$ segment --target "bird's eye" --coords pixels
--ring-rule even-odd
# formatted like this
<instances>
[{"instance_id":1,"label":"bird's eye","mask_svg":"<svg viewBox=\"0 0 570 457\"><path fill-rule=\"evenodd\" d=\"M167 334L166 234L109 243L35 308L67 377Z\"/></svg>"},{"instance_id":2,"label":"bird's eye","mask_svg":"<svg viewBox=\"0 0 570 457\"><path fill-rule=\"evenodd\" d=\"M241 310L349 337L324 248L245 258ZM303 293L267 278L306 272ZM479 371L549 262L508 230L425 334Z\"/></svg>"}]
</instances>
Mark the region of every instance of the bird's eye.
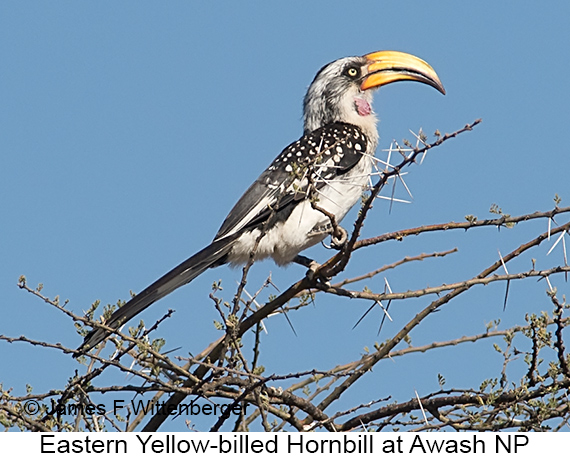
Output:
<instances>
[{"instance_id":1,"label":"bird's eye","mask_svg":"<svg viewBox=\"0 0 570 457\"><path fill-rule=\"evenodd\" d=\"M359 76L360 75L360 71L358 68L354 67L349 67L345 70L345 74L350 77L353 78L355 78Z\"/></svg>"}]
</instances>

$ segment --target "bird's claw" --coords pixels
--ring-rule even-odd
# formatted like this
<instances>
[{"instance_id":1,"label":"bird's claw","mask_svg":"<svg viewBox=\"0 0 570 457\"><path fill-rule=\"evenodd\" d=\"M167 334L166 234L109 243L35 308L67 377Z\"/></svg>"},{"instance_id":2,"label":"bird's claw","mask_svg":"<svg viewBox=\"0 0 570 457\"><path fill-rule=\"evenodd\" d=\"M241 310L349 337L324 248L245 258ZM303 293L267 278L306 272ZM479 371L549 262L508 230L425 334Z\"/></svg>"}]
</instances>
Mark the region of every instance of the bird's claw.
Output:
<instances>
[{"instance_id":1,"label":"bird's claw","mask_svg":"<svg viewBox=\"0 0 570 457\"><path fill-rule=\"evenodd\" d=\"M336 250L341 250L344 246L348 239L348 234L346 230L341 226L337 226L334 233L331 236L331 248L338 249Z\"/></svg>"},{"instance_id":2,"label":"bird's claw","mask_svg":"<svg viewBox=\"0 0 570 457\"><path fill-rule=\"evenodd\" d=\"M312 261L308 266L308 271L307 269L306 275L307 279L312 282L316 279L316 273L318 269L320 266L320 264L314 261Z\"/></svg>"},{"instance_id":3,"label":"bird's claw","mask_svg":"<svg viewBox=\"0 0 570 457\"><path fill-rule=\"evenodd\" d=\"M311 259L301 255L297 255L294 260L295 262L308 268L306 275L307 279L312 282L317 281L321 282L322 284L330 286L329 279L324 277L319 273L317 273L319 268L321 267L321 264Z\"/></svg>"},{"instance_id":4,"label":"bird's claw","mask_svg":"<svg viewBox=\"0 0 570 457\"><path fill-rule=\"evenodd\" d=\"M307 279L312 282L316 281L326 286L331 286L329 279L325 277L321 274L316 271L322 266L315 261L311 261L306 274Z\"/></svg>"}]
</instances>

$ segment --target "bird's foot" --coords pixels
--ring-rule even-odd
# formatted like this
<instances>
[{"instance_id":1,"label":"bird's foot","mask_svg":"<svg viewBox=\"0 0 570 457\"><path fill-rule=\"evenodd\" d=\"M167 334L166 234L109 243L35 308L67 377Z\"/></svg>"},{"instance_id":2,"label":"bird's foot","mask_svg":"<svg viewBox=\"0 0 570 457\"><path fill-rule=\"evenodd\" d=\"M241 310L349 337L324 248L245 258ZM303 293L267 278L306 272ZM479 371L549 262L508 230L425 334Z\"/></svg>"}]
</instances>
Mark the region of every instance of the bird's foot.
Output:
<instances>
[{"instance_id":1,"label":"bird's foot","mask_svg":"<svg viewBox=\"0 0 570 457\"><path fill-rule=\"evenodd\" d=\"M317 270L322 266L319 263L307 257L301 255L297 255L294 259L294 262L304 266L308 268L306 275L311 282L316 280L322 282L323 284L330 285L328 279L321 276L322 275L317 275Z\"/></svg>"},{"instance_id":2,"label":"bird's foot","mask_svg":"<svg viewBox=\"0 0 570 457\"><path fill-rule=\"evenodd\" d=\"M337 250L341 250L344 246L348 239L348 233L344 228L340 226L336 226L334 233L331 234L331 247Z\"/></svg>"}]
</instances>

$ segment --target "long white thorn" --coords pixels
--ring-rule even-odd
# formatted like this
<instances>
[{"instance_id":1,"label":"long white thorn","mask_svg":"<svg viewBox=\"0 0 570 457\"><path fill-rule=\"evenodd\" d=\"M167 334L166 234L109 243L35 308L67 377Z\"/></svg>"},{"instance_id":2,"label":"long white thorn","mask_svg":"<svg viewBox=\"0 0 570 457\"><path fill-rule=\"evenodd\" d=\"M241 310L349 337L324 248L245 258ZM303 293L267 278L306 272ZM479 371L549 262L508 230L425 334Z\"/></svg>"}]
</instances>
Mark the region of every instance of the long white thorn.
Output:
<instances>
[{"instance_id":1,"label":"long white thorn","mask_svg":"<svg viewBox=\"0 0 570 457\"><path fill-rule=\"evenodd\" d=\"M561 234L550 249L547 253L548 256L564 236L566 233L566 231L563 231Z\"/></svg>"},{"instance_id":2,"label":"long white thorn","mask_svg":"<svg viewBox=\"0 0 570 457\"><path fill-rule=\"evenodd\" d=\"M376 303L378 303L381 308L388 319L392 322L393 322L393 320L388 312L388 311L383 305L381 301L377 301Z\"/></svg>"},{"instance_id":3,"label":"long white thorn","mask_svg":"<svg viewBox=\"0 0 570 457\"><path fill-rule=\"evenodd\" d=\"M506 265L502 256L499 250L498 251L498 252L501 262L502 265L506 274L508 275L509 273L507 269Z\"/></svg>"},{"instance_id":4,"label":"long white thorn","mask_svg":"<svg viewBox=\"0 0 570 457\"><path fill-rule=\"evenodd\" d=\"M567 259L566 248L565 239L563 236L562 241L563 247L564 265L567 266Z\"/></svg>"},{"instance_id":5,"label":"long white thorn","mask_svg":"<svg viewBox=\"0 0 570 457\"><path fill-rule=\"evenodd\" d=\"M377 195L376 198L384 200L386 200L394 202L411 204L413 202L405 200L396 198L394 197L390 197L381 195Z\"/></svg>"},{"instance_id":6,"label":"long white thorn","mask_svg":"<svg viewBox=\"0 0 570 457\"><path fill-rule=\"evenodd\" d=\"M547 275L545 278L548 285L550 291L553 292L554 289L553 288L549 280L549 278Z\"/></svg>"},{"instance_id":7,"label":"long white thorn","mask_svg":"<svg viewBox=\"0 0 570 457\"><path fill-rule=\"evenodd\" d=\"M547 236L547 240L550 241L551 229L551 225L552 219L550 218L548 218L548 225Z\"/></svg>"},{"instance_id":8,"label":"long white thorn","mask_svg":"<svg viewBox=\"0 0 570 457\"><path fill-rule=\"evenodd\" d=\"M244 288L243 290L244 292L248 297L255 305L258 310L259 308L260 310L261 306L253 296ZM263 330L267 335L268 333L268 332L263 319L262 321L261 319L261 326ZM236 282L239 286L239 282L237 280Z\"/></svg>"},{"instance_id":9,"label":"long white thorn","mask_svg":"<svg viewBox=\"0 0 570 457\"><path fill-rule=\"evenodd\" d=\"M425 422L429 427L429 421L428 423L427 417L420 398L417 392L417 390L414 390L417 399L423 416Z\"/></svg>"},{"instance_id":10,"label":"long white thorn","mask_svg":"<svg viewBox=\"0 0 570 457\"><path fill-rule=\"evenodd\" d=\"M402 177L402 175L406 173L399 173L397 175L401 182L405 188L407 192L411 199L413 199L413 196L410 190Z\"/></svg>"}]
</instances>

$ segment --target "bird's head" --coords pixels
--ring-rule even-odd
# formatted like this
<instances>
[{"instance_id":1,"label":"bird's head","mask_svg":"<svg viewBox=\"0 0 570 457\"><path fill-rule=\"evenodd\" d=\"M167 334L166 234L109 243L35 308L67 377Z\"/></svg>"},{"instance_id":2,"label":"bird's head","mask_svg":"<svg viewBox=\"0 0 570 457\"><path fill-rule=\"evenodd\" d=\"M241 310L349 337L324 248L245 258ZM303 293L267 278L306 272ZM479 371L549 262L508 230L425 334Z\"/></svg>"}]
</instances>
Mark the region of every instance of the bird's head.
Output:
<instances>
[{"instance_id":1,"label":"bird's head","mask_svg":"<svg viewBox=\"0 0 570 457\"><path fill-rule=\"evenodd\" d=\"M326 65L318 72L310 86L304 99L304 128L307 133L332 122L347 122L361 127L366 134L377 136L376 125L377 121L372 106L372 89L397 81L417 81L430 85L445 95L445 90L433 68L424 61L410 54L394 51L378 51L358 57L348 57L340 59Z\"/></svg>"}]
</instances>

